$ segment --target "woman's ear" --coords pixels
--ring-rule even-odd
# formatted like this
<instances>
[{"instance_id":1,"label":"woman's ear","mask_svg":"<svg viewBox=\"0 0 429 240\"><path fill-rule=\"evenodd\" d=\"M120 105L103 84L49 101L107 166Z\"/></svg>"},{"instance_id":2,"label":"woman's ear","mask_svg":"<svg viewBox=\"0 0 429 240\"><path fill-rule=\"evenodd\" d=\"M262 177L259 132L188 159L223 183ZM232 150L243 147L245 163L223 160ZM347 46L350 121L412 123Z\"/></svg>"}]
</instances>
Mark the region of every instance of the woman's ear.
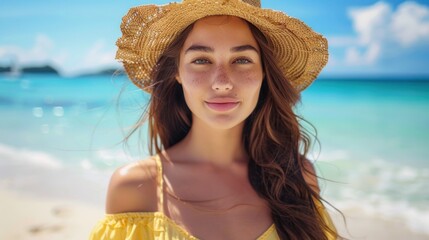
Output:
<instances>
[{"instance_id":1,"label":"woman's ear","mask_svg":"<svg viewBox=\"0 0 429 240\"><path fill-rule=\"evenodd\" d=\"M175 79L176 77L176 81L180 84L182 84L182 82L180 78L179 74L176 74Z\"/></svg>"}]
</instances>

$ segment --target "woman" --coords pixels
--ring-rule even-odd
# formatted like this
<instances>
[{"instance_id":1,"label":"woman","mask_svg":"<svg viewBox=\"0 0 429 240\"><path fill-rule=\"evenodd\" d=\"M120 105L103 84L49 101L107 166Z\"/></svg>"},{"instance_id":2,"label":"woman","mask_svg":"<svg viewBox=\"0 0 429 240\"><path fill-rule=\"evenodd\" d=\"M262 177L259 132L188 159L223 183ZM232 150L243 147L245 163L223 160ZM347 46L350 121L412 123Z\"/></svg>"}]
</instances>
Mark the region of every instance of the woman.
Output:
<instances>
[{"instance_id":1,"label":"woman","mask_svg":"<svg viewBox=\"0 0 429 240\"><path fill-rule=\"evenodd\" d=\"M181 3L158 6L151 5L132 8L124 18L121 26L123 35L118 41L117 58L122 61L129 77L136 85L152 94L148 110L143 119L148 118L153 157L121 167L113 174L107 195L106 218L98 224L91 235L92 239L337 239L335 229L320 201L317 179L311 164L305 157L309 147L309 139L300 127L298 120L292 109L299 100L301 91L311 83L327 62L327 44L324 38L299 21L279 12L260 8L260 1L227 0L223 1L187 0Z\"/></svg>"}]
</instances>

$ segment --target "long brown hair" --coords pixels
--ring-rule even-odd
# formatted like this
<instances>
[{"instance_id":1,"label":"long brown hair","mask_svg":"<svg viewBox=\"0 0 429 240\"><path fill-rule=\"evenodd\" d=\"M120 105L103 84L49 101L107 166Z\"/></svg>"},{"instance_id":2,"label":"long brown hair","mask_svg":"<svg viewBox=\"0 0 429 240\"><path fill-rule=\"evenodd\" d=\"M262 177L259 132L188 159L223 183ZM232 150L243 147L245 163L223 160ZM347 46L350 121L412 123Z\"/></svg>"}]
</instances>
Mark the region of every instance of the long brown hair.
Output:
<instances>
[{"instance_id":1,"label":"long brown hair","mask_svg":"<svg viewBox=\"0 0 429 240\"><path fill-rule=\"evenodd\" d=\"M248 23L253 35L260 46L263 69L265 75L257 105L251 115L246 119L242 137L247 152L250 158L248 167L250 183L258 194L269 203L277 232L281 239L327 239L325 232L329 232L335 236L336 232L328 227L317 210L314 200L320 201L320 196L306 182L304 178L306 155L310 146L310 137L300 125L298 116L293 112L293 108L300 100L300 93L287 81L276 63L271 43L256 27ZM152 73L151 97L147 111L141 121L131 132L135 132L146 118L149 123L149 150L151 154L157 154L181 141L188 133L192 124L192 114L185 102L182 88L175 79L178 68L180 51L193 25L190 25L172 42L159 59Z\"/></svg>"}]
</instances>

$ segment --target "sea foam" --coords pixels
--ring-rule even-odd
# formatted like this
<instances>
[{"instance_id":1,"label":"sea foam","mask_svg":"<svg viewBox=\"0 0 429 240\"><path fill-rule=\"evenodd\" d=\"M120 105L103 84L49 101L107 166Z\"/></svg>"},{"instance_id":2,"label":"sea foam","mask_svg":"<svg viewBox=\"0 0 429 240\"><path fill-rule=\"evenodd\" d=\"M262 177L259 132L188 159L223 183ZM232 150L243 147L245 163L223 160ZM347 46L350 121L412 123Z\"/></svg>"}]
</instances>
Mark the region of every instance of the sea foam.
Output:
<instances>
[{"instance_id":1,"label":"sea foam","mask_svg":"<svg viewBox=\"0 0 429 240\"><path fill-rule=\"evenodd\" d=\"M417 233L425 234L429 236L429 206L426 204L429 199L429 189L427 184L429 179L429 169L423 167L419 168L405 163L390 162L380 157L373 157L372 159L360 160L351 160L351 155L344 151L335 151L324 155L332 159L316 161L316 168L322 177L329 179L327 180L318 180L322 188L322 195L337 208L344 211L351 210L356 210L372 216L392 221L397 221L402 222L411 230Z\"/></svg>"},{"instance_id":2,"label":"sea foam","mask_svg":"<svg viewBox=\"0 0 429 240\"><path fill-rule=\"evenodd\" d=\"M41 167L56 169L62 168L61 162L53 156L45 152L33 150L29 150L24 148L18 148L6 145L0 143L0 163L5 164L8 160L8 164L19 163L23 163L35 165Z\"/></svg>"}]
</instances>

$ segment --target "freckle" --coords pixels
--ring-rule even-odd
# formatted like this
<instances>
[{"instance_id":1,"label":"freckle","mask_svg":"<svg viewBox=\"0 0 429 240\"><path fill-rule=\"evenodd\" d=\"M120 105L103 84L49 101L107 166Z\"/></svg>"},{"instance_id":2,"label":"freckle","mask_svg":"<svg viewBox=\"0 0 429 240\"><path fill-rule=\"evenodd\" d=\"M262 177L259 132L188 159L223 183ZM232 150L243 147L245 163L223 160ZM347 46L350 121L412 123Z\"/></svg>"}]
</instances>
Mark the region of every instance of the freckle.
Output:
<instances>
[{"instance_id":1,"label":"freckle","mask_svg":"<svg viewBox=\"0 0 429 240\"><path fill-rule=\"evenodd\" d=\"M257 81L256 76L253 74L249 73L245 73L243 77L244 82L250 84L251 84Z\"/></svg>"},{"instance_id":2,"label":"freckle","mask_svg":"<svg viewBox=\"0 0 429 240\"><path fill-rule=\"evenodd\" d=\"M199 85L201 81L201 79L199 78L194 78L191 83L193 84L191 85Z\"/></svg>"}]
</instances>

